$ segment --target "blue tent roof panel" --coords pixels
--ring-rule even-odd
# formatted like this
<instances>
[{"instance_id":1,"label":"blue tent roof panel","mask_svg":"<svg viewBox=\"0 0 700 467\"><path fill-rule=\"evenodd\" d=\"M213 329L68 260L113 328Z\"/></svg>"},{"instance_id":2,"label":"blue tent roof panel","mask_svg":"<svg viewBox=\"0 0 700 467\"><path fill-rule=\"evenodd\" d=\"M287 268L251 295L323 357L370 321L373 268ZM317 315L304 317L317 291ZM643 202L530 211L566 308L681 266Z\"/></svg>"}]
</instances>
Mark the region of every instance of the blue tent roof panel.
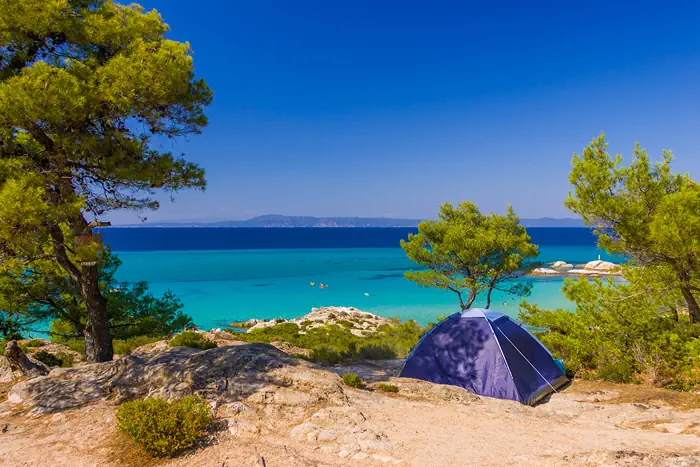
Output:
<instances>
[{"instance_id":1,"label":"blue tent roof panel","mask_svg":"<svg viewBox=\"0 0 700 467\"><path fill-rule=\"evenodd\" d=\"M473 309L450 316L424 336L408 357L401 372L400 377L416 378L441 384L457 385L480 395L518 401L531 405L568 381L547 350L536 337L504 314L489 310Z\"/></svg>"}]
</instances>

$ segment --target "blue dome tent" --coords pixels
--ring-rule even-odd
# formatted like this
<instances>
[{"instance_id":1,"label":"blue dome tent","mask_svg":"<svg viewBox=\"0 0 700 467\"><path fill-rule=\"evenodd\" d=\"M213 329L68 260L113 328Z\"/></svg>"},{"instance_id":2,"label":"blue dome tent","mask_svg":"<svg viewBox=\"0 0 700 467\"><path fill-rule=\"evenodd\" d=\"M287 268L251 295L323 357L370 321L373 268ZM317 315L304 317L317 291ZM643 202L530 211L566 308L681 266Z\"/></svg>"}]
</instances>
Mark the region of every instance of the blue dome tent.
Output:
<instances>
[{"instance_id":1,"label":"blue dome tent","mask_svg":"<svg viewBox=\"0 0 700 467\"><path fill-rule=\"evenodd\" d=\"M504 314L485 309L472 309L454 314L439 323L423 337L407 358L399 376L424 380L436 383L459 386L480 395L517 401L530 406L568 382L567 377L543 344L524 327Z\"/></svg>"}]
</instances>

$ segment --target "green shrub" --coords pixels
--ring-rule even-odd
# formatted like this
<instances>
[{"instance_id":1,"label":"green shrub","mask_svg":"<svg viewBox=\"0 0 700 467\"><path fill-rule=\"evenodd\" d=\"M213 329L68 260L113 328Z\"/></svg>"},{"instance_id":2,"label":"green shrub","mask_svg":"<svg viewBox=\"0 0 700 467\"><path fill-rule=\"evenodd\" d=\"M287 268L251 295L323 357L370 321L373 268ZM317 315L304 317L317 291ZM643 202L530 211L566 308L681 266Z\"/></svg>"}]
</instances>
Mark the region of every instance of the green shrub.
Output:
<instances>
[{"instance_id":1,"label":"green shrub","mask_svg":"<svg viewBox=\"0 0 700 467\"><path fill-rule=\"evenodd\" d=\"M186 331L175 336L168 344L172 347L184 347L195 348L203 350L211 349L217 347L217 344L203 335L193 331Z\"/></svg>"},{"instance_id":2,"label":"green shrub","mask_svg":"<svg viewBox=\"0 0 700 467\"><path fill-rule=\"evenodd\" d=\"M299 353L295 353L291 354L291 357L304 360L311 361L311 359L308 355Z\"/></svg>"},{"instance_id":3,"label":"green shrub","mask_svg":"<svg viewBox=\"0 0 700 467\"><path fill-rule=\"evenodd\" d=\"M133 350L141 346L150 344L163 339L159 337L139 336L123 340L117 339L113 340L114 353L120 355L125 356L131 354Z\"/></svg>"},{"instance_id":4,"label":"green shrub","mask_svg":"<svg viewBox=\"0 0 700 467\"><path fill-rule=\"evenodd\" d=\"M358 388L362 387L364 383L360 377L356 374L352 373L346 373L342 378L344 385L354 388Z\"/></svg>"},{"instance_id":5,"label":"green shrub","mask_svg":"<svg viewBox=\"0 0 700 467\"><path fill-rule=\"evenodd\" d=\"M64 346L65 344L69 349L79 353L84 356L85 354L85 343L84 339L72 339L74 340L69 340L64 342Z\"/></svg>"},{"instance_id":6,"label":"green shrub","mask_svg":"<svg viewBox=\"0 0 700 467\"><path fill-rule=\"evenodd\" d=\"M317 362L332 365L365 359L370 360L398 358L403 358L408 355L426 330L414 321L403 322L395 321L389 324L378 326L376 332L368 333L361 337L354 335L348 328L335 324L328 324L305 330L305 334L300 334L301 328L294 323L289 322L255 330L247 333L239 333L229 330L240 340L252 343L269 343L277 341L282 341L297 347L311 350L310 360Z\"/></svg>"},{"instance_id":7,"label":"green shrub","mask_svg":"<svg viewBox=\"0 0 700 467\"><path fill-rule=\"evenodd\" d=\"M555 357L563 360L567 370L582 378L595 378L618 382L638 382L643 375L649 380L675 388L692 389L700 383L700 359L693 355L700 354L700 323L690 323L687 317L662 312L658 294L636 291L642 281L630 281L634 284L581 279L577 281L567 280L563 289L567 298L576 304L576 312L540 309L536 306L523 303L520 317L523 322L539 330L536 335Z\"/></svg>"},{"instance_id":8,"label":"green shrub","mask_svg":"<svg viewBox=\"0 0 700 467\"><path fill-rule=\"evenodd\" d=\"M137 400L125 403L119 408L117 416L119 429L129 435L134 442L144 448L146 452L156 457L170 456L190 447L205 434L207 427L212 423L212 417L208 404L192 396L188 396L172 402L151 398L143 400Z\"/></svg>"},{"instance_id":9,"label":"green shrub","mask_svg":"<svg viewBox=\"0 0 700 467\"><path fill-rule=\"evenodd\" d=\"M46 345L45 341L41 339L32 339L25 344L27 348L32 348L41 347Z\"/></svg>"},{"instance_id":10,"label":"green shrub","mask_svg":"<svg viewBox=\"0 0 700 467\"><path fill-rule=\"evenodd\" d=\"M624 360L620 360L613 362L607 362L599 365L598 370L596 374L598 378L609 381L621 383L630 383L634 381L636 373L635 368L632 362Z\"/></svg>"},{"instance_id":11,"label":"green shrub","mask_svg":"<svg viewBox=\"0 0 700 467\"><path fill-rule=\"evenodd\" d=\"M383 392L392 393L398 393L399 389L396 385L384 383L379 383L376 387L379 391Z\"/></svg>"},{"instance_id":12,"label":"green shrub","mask_svg":"<svg viewBox=\"0 0 700 467\"><path fill-rule=\"evenodd\" d=\"M74 358L73 354L65 352L58 352L57 354L56 352L56 357L62 362L60 366L63 368L69 368L73 366L74 364Z\"/></svg>"},{"instance_id":13,"label":"green shrub","mask_svg":"<svg viewBox=\"0 0 700 467\"><path fill-rule=\"evenodd\" d=\"M349 360L349 355L335 350L330 349L326 347L321 346L312 349L310 360L314 362L321 363L329 365L336 365L344 362Z\"/></svg>"},{"instance_id":14,"label":"green shrub","mask_svg":"<svg viewBox=\"0 0 700 467\"><path fill-rule=\"evenodd\" d=\"M386 344L378 345L374 344L370 344L360 348L359 353L360 358L366 360L378 360L391 359L396 357L398 352ZM408 352L399 352L403 354Z\"/></svg>"},{"instance_id":15,"label":"green shrub","mask_svg":"<svg viewBox=\"0 0 700 467\"><path fill-rule=\"evenodd\" d=\"M50 367L59 367L63 365L63 361L53 354L44 350L42 350L32 355L32 357Z\"/></svg>"}]
</instances>

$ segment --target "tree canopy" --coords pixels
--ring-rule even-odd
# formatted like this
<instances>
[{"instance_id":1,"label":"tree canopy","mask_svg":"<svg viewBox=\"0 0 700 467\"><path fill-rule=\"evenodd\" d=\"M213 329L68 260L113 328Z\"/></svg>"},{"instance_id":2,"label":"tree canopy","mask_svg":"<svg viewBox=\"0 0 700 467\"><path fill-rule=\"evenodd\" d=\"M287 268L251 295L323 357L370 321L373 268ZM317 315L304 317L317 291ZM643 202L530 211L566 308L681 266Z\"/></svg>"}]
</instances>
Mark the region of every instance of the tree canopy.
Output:
<instances>
[{"instance_id":1,"label":"tree canopy","mask_svg":"<svg viewBox=\"0 0 700 467\"><path fill-rule=\"evenodd\" d=\"M679 316L671 311L660 313L660 307L666 305L669 297L661 292L663 284L654 280L649 281L639 276L644 270L632 267L625 269L625 281L581 278L577 280L567 279L563 288L566 298L577 305L575 313L567 310L545 310L533 304L522 303L520 319L534 328L548 330L538 336L557 358L563 359L568 370L577 375L589 374L604 379L622 382L630 382L642 375L657 384L680 389L692 389L700 385L700 324L690 324L687 316Z\"/></svg>"},{"instance_id":2,"label":"tree canopy","mask_svg":"<svg viewBox=\"0 0 700 467\"><path fill-rule=\"evenodd\" d=\"M120 259L107 250L103 250L98 257L99 286L101 294L106 297L111 334L114 339L126 339L137 336L166 336L192 324L191 318L182 313L183 304L170 291L159 297L151 295L146 282L129 283L117 281L115 274L121 263ZM60 269L54 269L55 276L46 275L51 271L44 268L41 275L23 283L19 283L10 277L0 279L0 309L9 309L14 304L20 312L13 315L20 320L21 327L30 330L36 321L44 325L47 318L52 320L49 334L53 340L60 342L66 340L82 338L87 321L87 311L79 289L62 275Z\"/></svg>"},{"instance_id":3,"label":"tree canopy","mask_svg":"<svg viewBox=\"0 0 700 467\"><path fill-rule=\"evenodd\" d=\"M492 292L497 290L518 296L529 295L532 283L525 281L513 281L529 272L536 266L533 260L538 254L538 247L532 243L525 227L521 225L512 207L508 207L507 214L503 216L495 214L483 215L474 203L463 202L456 208L448 202L441 206L437 221L424 221L419 224L418 233L409 235L408 241L402 241L401 245L410 260L426 269L406 272L406 278L426 287L434 287L451 291L457 294L462 309L469 309L480 294L486 292L486 308L490 308Z\"/></svg>"},{"instance_id":4,"label":"tree canopy","mask_svg":"<svg viewBox=\"0 0 700 467\"><path fill-rule=\"evenodd\" d=\"M205 82L195 78L190 45L166 39L167 26L156 11L145 12L139 5L124 6L108 0L0 0L0 183L0 275L6 275L22 286L49 276L57 281L52 287L78 289L87 314L85 326L86 351L89 361L104 361L112 358L107 299L100 289L97 257L102 247L92 230L106 213L119 209L156 209L159 205L152 197L156 189L174 191L205 186L203 169L163 149L162 141L200 132L207 121L203 111L213 97Z\"/></svg>"},{"instance_id":5,"label":"tree canopy","mask_svg":"<svg viewBox=\"0 0 700 467\"><path fill-rule=\"evenodd\" d=\"M700 187L686 174L673 173L671 169L672 154L664 150L661 162L651 163L646 151L637 144L632 161L628 167L622 166L622 156L610 156L603 134L597 138L579 155L574 155L570 181L574 188L566 202L567 207L582 218L587 225L594 228L601 247L610 252L626 254L636 266L646 268L666 280L665 295L682 295L693 322L700 322L700 307L697 300L700 295Z\"/></svg>"}]
</instances>

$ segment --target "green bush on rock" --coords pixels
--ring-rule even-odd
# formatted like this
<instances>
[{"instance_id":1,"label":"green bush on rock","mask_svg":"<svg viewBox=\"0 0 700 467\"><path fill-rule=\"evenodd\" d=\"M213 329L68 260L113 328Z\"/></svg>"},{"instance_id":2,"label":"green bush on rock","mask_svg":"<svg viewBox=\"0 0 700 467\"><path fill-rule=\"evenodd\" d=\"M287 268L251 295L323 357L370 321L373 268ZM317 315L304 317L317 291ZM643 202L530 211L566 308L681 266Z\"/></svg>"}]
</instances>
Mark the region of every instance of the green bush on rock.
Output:
<instances>
[{"instance_id":1,"label":"green bush on rock","mask_svg":"<svg viewBox=\"0 0 700 467\"><path fill-rule=\"evenodd\" d=\"M152 456L159 457L170 456L182 450L190 447L205 434L207 427L212 423L212 417L208 404L192 396L188 396L172 402L152 398L124 403L119 409L117 417L119 429L130 436L132 440Z\"/></svg>"},{"instance_id":2,"label":"green bush on rock","mask_svg":"<svg viewBox=\"0 0 700 467\"><path fill-rule=\"evenodd\" d=\"M85 340L83 339L73 339L71 340L65 341L64 345L65 345L71 350L75 352L79 353L84 356L85 354Z\"/></svg>"},{"instance_id":3,"label":"green bush on rock","mask_svg":"<svg viewBox=\"0 0 700 467\"><path fill-rule=\"evenodd\" d=\"M63 365L63 361L55 355L51 353L44 350L42 350L32 355L35 359L41 362L50 367L59 367Z\"/></svg>"},{"instance_id":4,"label":"green bush on rock","mask_svg":"<svg viewBox=\"0 0 700 467\"><path fill-rule=\"evenodd\" d=\"M289 322L263 328L256 329L246 333L240 333L233 330L228 330L240 340L251 343L258 343L285 342L294 346L310 350L311 354L308 358L312 361L332 365L365 359L370 360L401 358L405 358L426 330L415 321L402 322L395 320L388 324L378 325L376 332L368 332L361 336L354 335L347 327L334 324L328 324L311 328L300 328L297 324Z\"/></svg>"},{"instance_id":5,"label":"green bush on rock","mask_svg":"<svg viewBox=\"0 0 700 467\"><path fill-rule=\"evenodd\" d=\"M61 362L60 367L65 368L69 368L73 366L74 364L74 355L70 353L64 352L60 352L56 353L56 358L58 358Z\"/></svg>"},{"instance_id":6,"label":"green bush on rock","mask_svg":"<svg viewBox=\"0 0 700 467\"><path fill-rule=\"evenodd\" d=\"M376 387L376 389L382 392L393 393L398 393L399 389L396 385L384 383L379 383Z\"/></svg>"},{"instance_id":7,"label":"green bush on rock","mask_svg":"<svg viewBox=\"0 0 700 467\"><path fill-rule=\"evenodd\" d=\"M184 347L195 348L203 350L208 350L217 347L217 344L203 335L193 331L187 331L176 335L168 344L172 347Z\"/></svg>"},{"instance_id":8,"label":"green bush on rock","mask_svg":"<svg viewBox=\"0 0 700 467\"><path fill-rule=\"evenodd\" d=\"M361 378L357 374L349 373L342 376L344 377L342 378L344 385L354 388L361 388L364 384Z\"/></svg>"},{"instance_id":9,"label":"green bush on rock","mask_svg":"<svg viewBox=\"0 0 700 467\"><path fill-rule=\"evenodd\" d=\"M123 356L130 355L136 348L162 340L163 339L160 337L138 336L127 339L114 339L113 342L114 353Z\"/></svg>"},{"instance_id":10,"label":"green bush on rock","mask_svg":"<svg viewBox=\"0 0 700 467\"><path fill-rule=\"evenodd\" d=\"M33 339L24 344L29 348L33 348L45 346L47 343L44 341L40 339Z\"/></svg>"}]
</instances>

